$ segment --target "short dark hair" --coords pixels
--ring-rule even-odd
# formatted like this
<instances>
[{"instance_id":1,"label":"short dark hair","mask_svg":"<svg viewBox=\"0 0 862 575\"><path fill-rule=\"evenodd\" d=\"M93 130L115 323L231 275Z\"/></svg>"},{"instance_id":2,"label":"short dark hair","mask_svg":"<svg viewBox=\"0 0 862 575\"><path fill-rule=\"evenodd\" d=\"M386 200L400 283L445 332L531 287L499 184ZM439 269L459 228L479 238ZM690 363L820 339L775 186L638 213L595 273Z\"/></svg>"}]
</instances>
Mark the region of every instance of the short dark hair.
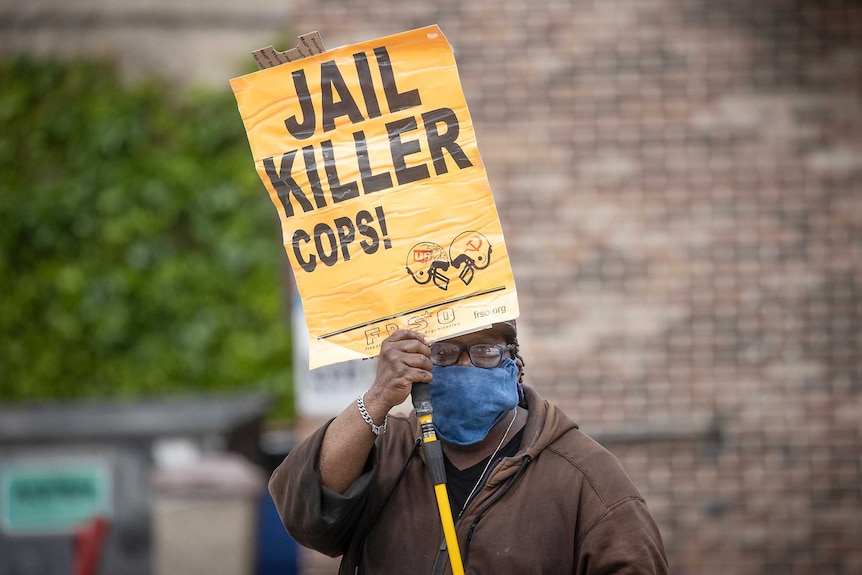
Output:
<instances>
[{"instance_id":1,"label":"short dark hair","mask_svg":"<svg viewBox=\"0 0 862 575\"><path fill-rule=\"evenodd\" d=\"M505 336L507 343L511 345L511 353L513 358L519 363L519 367L523 376L523 368L525 363L519 352L519 343L517 337L517 325L514 319L492 324L492 328L493 328L499 331ZM519 377L519 383L522 383L522 377Z\"/></svg>"}]
</instances>

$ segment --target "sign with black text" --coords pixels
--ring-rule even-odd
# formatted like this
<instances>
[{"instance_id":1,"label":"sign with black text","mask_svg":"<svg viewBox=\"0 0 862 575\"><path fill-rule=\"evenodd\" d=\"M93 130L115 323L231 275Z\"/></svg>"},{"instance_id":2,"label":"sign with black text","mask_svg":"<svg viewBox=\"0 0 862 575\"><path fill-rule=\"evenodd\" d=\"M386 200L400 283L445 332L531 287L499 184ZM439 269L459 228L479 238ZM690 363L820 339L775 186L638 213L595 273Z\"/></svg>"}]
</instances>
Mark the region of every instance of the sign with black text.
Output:
<instances>
[{"instance_id":1,"label":"sign with black text","mask_svg":"<svg viewBox=\"0 0 862 575\"><path fill-rule=\"evenodd\" d=\"M477 145L451 47L437 26L429 27L315 54L231 80L258 172L280 216L286 253L293 269L308 328L310 368L376 355L385 336L400 328L414 329L436 339L479 329L491 323L518 317L518 301L502 230Z\"/></svg>"}]
</instances>

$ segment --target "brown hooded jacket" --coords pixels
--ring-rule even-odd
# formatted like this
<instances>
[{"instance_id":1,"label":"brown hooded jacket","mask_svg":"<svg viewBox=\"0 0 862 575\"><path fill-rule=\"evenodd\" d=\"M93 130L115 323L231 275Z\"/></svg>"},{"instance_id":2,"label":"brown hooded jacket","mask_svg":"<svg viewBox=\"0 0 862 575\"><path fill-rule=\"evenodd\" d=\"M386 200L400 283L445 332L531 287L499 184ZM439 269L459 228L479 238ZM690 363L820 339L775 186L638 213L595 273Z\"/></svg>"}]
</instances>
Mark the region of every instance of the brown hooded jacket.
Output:
<instances>
[{"instance_id":1,"label":"brown hooded jacket","mask_svg":"<svg viewBox=\"0 0 862 575\"><path fill-rule=\"evenodd\" d=\"M615 457L579 430L577 425L533 389L525 386L526 406L529 413L518 455L501 460L492 470L485 485L469 503L455 527L466 574L520 574L667 574L668 569L660 533L644 502ZM419 429L414 415L390 415L387 432L379 437L369 457L364 474L342 495L322 487L316 462L327 425L296 446L270 479L270 491L288 532L300 544L334 557L343 555L340 574L421 574L451 573L435 497L419 446Z\"/></svg>"}]
</instances>

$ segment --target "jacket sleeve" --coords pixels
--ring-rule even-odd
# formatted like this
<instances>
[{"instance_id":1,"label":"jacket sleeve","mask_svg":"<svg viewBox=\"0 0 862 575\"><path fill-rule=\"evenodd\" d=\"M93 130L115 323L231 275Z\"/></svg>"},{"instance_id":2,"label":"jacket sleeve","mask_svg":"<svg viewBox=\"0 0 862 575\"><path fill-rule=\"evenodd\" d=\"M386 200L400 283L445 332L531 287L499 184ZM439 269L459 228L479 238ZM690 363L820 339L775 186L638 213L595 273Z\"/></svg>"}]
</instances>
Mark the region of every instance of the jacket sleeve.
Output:
<instances>
[{"instance_id":1,"label":"jacket sleeve","mask_svg":"<svg viewBox=\"0 0 862 575\"><path fill-rule=\"evenodd\" d=\"M339 556L345 552L356 528L368 496L375 471L376 447L372 449L364 472L342 495L322 485L318 465L318 458L323 437L329 424L327 423L293 449L273 474L269 482L269 490L286 530L297 543L333 557Z\"/></svg>"},{"instance_id":2,"label":"jacket sleeve","mask_svg":"<svg viewBox=\"0 0 862 575\"><path fill-rule=\"evenodd\" d=\"M582 541L576 571L577 575L667 575L669 571L660 533L643 500L635 496L621 501L611 507L589 531Z\"/></svg>"}]
</instances>

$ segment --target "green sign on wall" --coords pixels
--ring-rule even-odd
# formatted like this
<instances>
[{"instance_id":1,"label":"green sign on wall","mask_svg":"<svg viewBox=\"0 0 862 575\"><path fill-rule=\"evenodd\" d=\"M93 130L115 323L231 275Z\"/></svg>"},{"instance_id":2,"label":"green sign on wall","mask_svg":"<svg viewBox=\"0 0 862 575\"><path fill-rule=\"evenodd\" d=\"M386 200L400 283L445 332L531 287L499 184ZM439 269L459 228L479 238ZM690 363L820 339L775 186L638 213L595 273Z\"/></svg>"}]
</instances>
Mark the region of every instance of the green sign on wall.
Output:
<instances>
[{"instance_id":1,"label":"green sign on wall","mask_svg":"<svg viewBox=\"0 0 862 575\"><path fill-rule=\"evenodd\" d=\"M0 472L0 517L4 531L13 534L67 533L76 526L98 515L109 516L112 510L110 473L107 466L100 463L62 462L47 462L4 466Z\"/></svg>"}]
</instances>

